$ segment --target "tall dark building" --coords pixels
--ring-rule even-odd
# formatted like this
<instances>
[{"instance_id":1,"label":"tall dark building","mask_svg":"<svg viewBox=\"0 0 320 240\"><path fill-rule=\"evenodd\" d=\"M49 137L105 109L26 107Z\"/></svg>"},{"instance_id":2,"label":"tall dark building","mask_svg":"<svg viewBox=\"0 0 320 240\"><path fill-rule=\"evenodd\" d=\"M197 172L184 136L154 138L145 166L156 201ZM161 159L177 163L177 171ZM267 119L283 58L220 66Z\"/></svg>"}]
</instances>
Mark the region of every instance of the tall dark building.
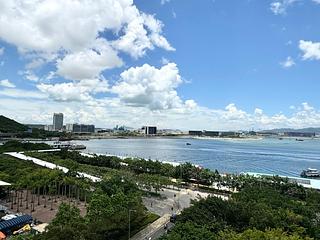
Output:
<instances>
[{"instance_id":1,"label":"tall dark building","mask_svg":"<svg viewBox=\"0 0 320 240\"><path fill-rule=\"evenodd\" d=\"M146 136L147 135L153 135L157 134L157 127L153 126L145 126L144 128Z\"/></svg>"},{"instance_id":2,"label":"tall dark building","mask_svg":"<svg viewBox=\"0 0 320 240\"><path fill-rule=\"evenodd\" d=\"M53 130L55 131L59 131L63 129L63 114L61 113L54 113L53 118Z\"/></svg>"},{"instance_id":3,"label":"tall dark building","mask_svg":"<svg viewBox=\"0 0 320 240\"><path fill-rule=\"evenodd\" d=\"M66 130L67 132L80 133L94 133L95 131L95 127L94 125L78 124L67 124L66 126Z\"/></svg>"}]
</instances>

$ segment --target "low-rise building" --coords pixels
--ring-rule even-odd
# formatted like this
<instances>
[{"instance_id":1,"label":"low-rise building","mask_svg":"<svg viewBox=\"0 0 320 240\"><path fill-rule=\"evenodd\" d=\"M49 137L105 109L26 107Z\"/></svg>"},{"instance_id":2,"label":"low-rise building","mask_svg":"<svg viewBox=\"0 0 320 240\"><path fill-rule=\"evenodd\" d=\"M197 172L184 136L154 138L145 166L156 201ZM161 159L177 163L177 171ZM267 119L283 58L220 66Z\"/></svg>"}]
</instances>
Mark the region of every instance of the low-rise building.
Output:
<instances>
[{"instance_id":1,"label":"low-rise building","mask_svg":"<svg viewBox=\"0 0 320 240\"><path fill-rule=\"evenodd\" d=\"M203 131L203 135L205 136L214 137L218 137L219 136L219 132L217 131Z\"/></svg>"},{"instance_id":2,"label":"low-rise building","mask_svg":"<svg viewBox=\"0 0 320 240\"><path fill-rule=\"evenodd\" d=\"M313 132L286 132L285 131L284 136L291 137L315 137L316 134Z\"/></svg>"},{"instance_id":3,"label":"low-rise building","mask_svg":"<svg viewBox=\"0 0 320 240\"><path fill-rule=\"evenodd\" d=\"M231 131L226 131L228 132L219 132L219 136L222 137L239 137L240 135L240 133Z\"/></svg>"},{"instance_id":4,"label":"low-rise building","mask_svg":"<svg viewBox=\"0 0 320 240\"><path fill-rule=\"evenodd\" d=\"M54 131L53 126L54 125L45 125L44 128L45 131Z\"/></svg>"},{"instance_id":5,"label":"low-rise building","mask_svg":"<svg viewBox=\"0 0 320 240\"><path fill-rule=\"evenodd\" d=\"M190 130L189 133L190 136L202 136L203 135L203 131Z\"/></svg>"},{"instance_id":6,"label":"low-rise building","mask_svg":"<svg viewBox=\"0 0 320 240\"><path fill-rule=\"evenodd\" d=\"M94 133L95 131L95 127L94 125L78 124L67 124L66 126L66 130L67 132L78 133Z\"/></svg>"}]
</instances>

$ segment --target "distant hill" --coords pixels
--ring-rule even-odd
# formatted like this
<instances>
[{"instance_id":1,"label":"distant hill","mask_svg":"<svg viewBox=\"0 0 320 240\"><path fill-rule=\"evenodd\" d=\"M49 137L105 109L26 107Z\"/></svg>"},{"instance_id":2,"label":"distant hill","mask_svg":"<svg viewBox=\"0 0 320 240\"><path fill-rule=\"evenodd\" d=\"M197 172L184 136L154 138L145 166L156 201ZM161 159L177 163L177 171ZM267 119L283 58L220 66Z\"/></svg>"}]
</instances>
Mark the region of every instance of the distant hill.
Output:
<instances>
[{"instance_id":1,"label":"distant hill","mask_svg":"<svg viewBox=\"0 0 320 240\"><path fill-rule=\"evenodd\" d=\"M15 121L4 116L0 115L0 132L5 133L18 133L26 131L28 128L28 127Z\"/></svg>"},{"instance_id":2,"label":"distant hill","mask_svg":"<svg viewBox=\"0 0 320 240\"><path fill-rule=\"evenodd\" d=\"M320 132L320 128L310 128L312 127L308 128L297 129L289 128L281 128L279 129L265 130L261 132L270 132L277 133L292 132L296 132L311 133L315 133L319 134Z\"/></svg>"}]
</instances>

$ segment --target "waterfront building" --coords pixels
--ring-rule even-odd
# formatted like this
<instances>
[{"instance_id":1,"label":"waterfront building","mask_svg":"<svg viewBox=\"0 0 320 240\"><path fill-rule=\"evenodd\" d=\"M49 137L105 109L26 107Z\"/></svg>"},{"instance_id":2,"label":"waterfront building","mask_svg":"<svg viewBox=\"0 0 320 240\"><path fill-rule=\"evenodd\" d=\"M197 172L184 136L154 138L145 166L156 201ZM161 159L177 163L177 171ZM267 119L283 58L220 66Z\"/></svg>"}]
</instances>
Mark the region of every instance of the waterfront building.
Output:
<instances>
[{"instance_id":1,"label":"waterfront building","mask_svg":"<svg viewBox=\"0 0 320 240\"><path fill-rule=\"evenodd\" d=\"M218 137L219 136L219 132L217 131L203 131L203 135L205 136L214 137Z\"/></svg>"},{"instance_id":2,"label":"waterfront building","mask_svg":"<svg viewBox=\"0 0 320 240\"><path fill-rule=\"evenodd\" d=\"M145 126L143 127L145 135L153 135L157 134L157 127L153 126Z\"/></svg>"},{"instance_id":3,"label":"waterfront building","mask_svg":"<svg viewBox=\"0 0 320 240\"><path fill-rule=\"evenodd\" d=\"M219 132L219 136L222 137L239 137L240 135L240 133L231 131L227 131L229 132Z\"/></svg>"},{"instance_id":4,"label":"waterfront building","mask_svg":"<svg viewBox=\"0 0 320 240\"><path fill-rule=\"evenodd\" d=\"M45 131L55 131L53 129L53 125L45 125L44 128Z\"/></svg>"},{"instance_id":5,"label":"waterfront building","mask_svg":"<svg viewBox=\"0 0 320 240\"><path fill-rule=\"evenodd\" d=\"M246 172L244 174L256 177L273 177L275 176L287 179L290 183L294 183L302 186L306 188L310 188L315 189L319 191L320 189L320 181L319 179L305 178L298 177L286 176L272 174L262 173Z\"/></svg>"},{"instance_id":6,"label":"waterfront building","mask_svg":"<svg viewBox=\"0 0 320 240\"><path fill-rule=\"evenodd\" d=\"M203 131L199 131L191 130L189 131L189 135L194 136L202 136L203 135Z\"/></svg>"},{"instance_id":7,"label":"waterfront building","mask_svg":"<svg viewBox=\"0 0 320 240\"><path fill-rule=\"evenodd\" d=\"M78 133L94 133L95 131L95 127L94 125L78 124L66 124L66 130L67 132Z\"/></svg>"},{"instance_id":8,"label":"waterfront building","mask_svg":"<svg viewBox=\"0 0 320 240\"><path fill-rule=\"evenodd\" d=\"M286 132L285 131L284 136L291 137L315 137L316 134L313 132Z\"/></svg>"},{"instance_id":9,"label":"waterfront building","mask_svg":"<svg viewBox=\"0 0 320 240\"><path fill-rule=\"evenodd\" d=\"M63 130L63 113L54 113L53 118L53 130L55 131L59 131Z\"/></svg>"}]
</instances>

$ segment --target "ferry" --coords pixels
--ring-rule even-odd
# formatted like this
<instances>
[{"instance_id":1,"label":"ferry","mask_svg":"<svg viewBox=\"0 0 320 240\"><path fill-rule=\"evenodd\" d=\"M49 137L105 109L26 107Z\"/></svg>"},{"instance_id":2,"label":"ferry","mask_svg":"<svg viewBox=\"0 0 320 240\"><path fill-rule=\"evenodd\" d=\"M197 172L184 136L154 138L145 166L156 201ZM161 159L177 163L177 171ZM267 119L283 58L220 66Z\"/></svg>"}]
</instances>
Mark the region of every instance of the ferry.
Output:
<instances>
[{"instance_id":1,"label":"ferry","mask_svg":"<svg viewBox=\"0 0 320 240\"><path fill-rule=\"evenodd\" d=\"M81 150L86 149L86 146L85 145L77 144L71 144L69 141L68 143L64 142L56 141L58 142L54 142L52 146L55 149L64 149L77 150Z\"/></svg>"},{"instance_id":2,"label":"ferry","mask_svg":"<svg viewBox=\"0 0 320 240\"><path fill-rule=\"evenodd\" d=\"M312 177L320 177L320 171L316 170L318 169L309 168L307 169L302 171L300 175L300 176L305 178Z\"/></svg>"}]
</instances>

